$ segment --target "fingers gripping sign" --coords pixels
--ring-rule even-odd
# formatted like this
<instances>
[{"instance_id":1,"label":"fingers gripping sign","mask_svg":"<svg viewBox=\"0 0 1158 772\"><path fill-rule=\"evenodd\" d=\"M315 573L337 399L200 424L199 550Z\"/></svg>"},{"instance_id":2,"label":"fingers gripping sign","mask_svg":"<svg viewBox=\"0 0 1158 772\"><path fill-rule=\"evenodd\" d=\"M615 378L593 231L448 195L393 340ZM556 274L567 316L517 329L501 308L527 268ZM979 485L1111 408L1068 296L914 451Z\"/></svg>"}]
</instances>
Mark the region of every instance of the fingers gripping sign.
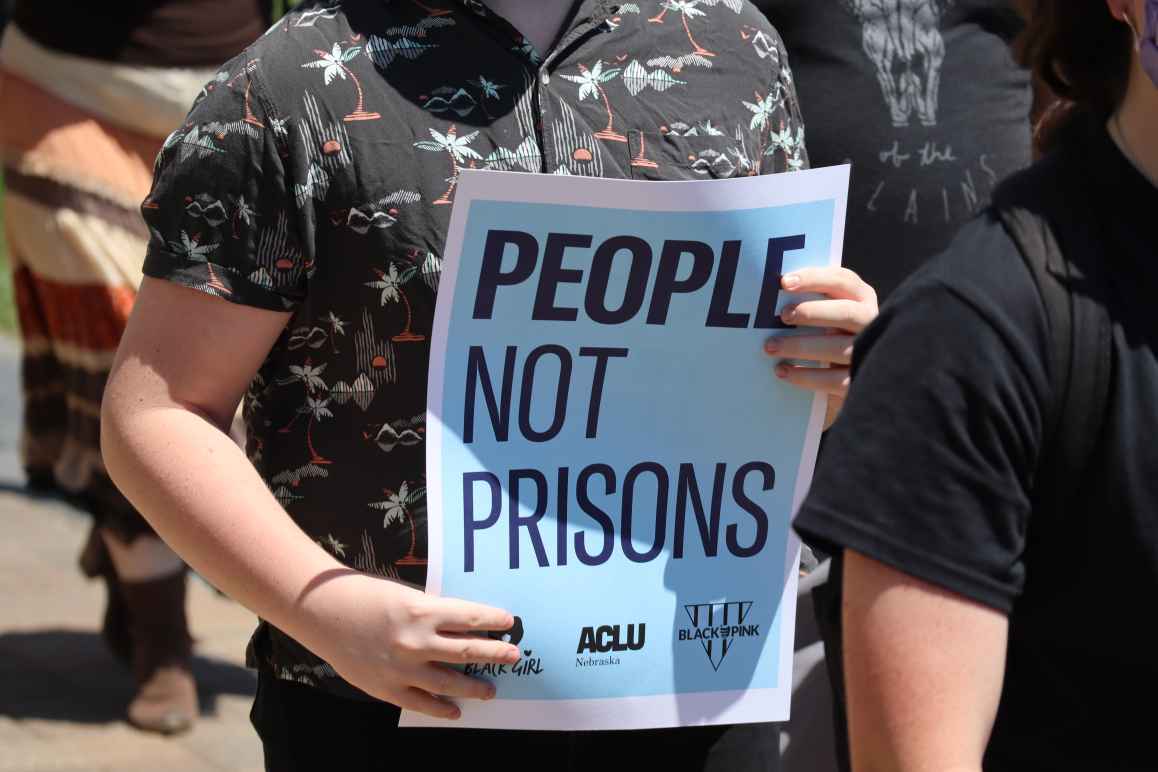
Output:
<instances>
[{"instance_id":1,"label":"fingers gripping sign","mask_svg":"<svg viewBox=\"0 0 1158 772\"><path fill-rule=\"evenodd\" d=\"M336 582L325 590L330 617L328 630L318 651L342 677L377 698L405 709L448 720L458 719L462 713L455 701L463 699L488 700L495 697L495 687L486 681L466 675L450 666L472 664L514 665L520 658L519 647L501 638L515 627L516 619L507 611L461 600L436 597L400 584L366 575L353 575Z\"/></svg>"},{"instance_id":2,"label":"fingers gripping sign","mask_svg":"<svg viewBox=\"0 0 1158 772\"><path fill-rule=\"evenodd\" d=\"M876 292L854 272L842 267L803 268L781 278L781 289L795 293L819 295L818 299L807 300L784 308L781 313L783 323L799 328L816 328L815 333L770 338L765 344L765 353L780 359L775 371L778 377L793 385L829 396L828 426L833 422L847 393L850 382L850 368L855 337L874 320L878 312Z\"/></svg>"}]
</instances>

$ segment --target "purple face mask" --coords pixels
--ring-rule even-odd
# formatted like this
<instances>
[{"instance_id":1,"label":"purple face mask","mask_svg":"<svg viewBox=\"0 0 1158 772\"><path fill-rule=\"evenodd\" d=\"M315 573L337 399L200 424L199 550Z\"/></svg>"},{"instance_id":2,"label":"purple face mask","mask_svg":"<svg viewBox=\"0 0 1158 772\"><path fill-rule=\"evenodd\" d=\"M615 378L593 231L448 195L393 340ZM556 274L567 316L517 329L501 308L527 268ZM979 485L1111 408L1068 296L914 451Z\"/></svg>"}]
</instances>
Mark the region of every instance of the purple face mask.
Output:
<instances>
[{"instance_id":1,"label":"purple face mask","mask_svg":"<svg viewBox=\"0 0 1158 772\"><path fill-rule=\"evenodd\" d=\"M1158 0L1146 0L1146 22L1140 45L1140 53L1142 66L1156 86L1158 86Z\"/></svg>"}]
</instances>

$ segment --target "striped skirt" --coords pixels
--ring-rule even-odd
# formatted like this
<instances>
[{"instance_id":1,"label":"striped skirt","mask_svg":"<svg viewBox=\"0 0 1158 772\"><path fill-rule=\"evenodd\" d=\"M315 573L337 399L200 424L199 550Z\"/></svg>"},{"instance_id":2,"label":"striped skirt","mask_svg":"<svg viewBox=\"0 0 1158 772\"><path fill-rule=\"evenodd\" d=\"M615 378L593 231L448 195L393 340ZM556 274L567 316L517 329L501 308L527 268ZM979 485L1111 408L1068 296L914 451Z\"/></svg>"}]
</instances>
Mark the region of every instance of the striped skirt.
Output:
<instances>
[{"instance_id":1,"label":"striped skirt","mask_svg":"<svg viewBox=\"0 0 1158 772\"><path fill-rule=\"evenodd\" d=\"M61 491L94 514L98 524L129 539L151 530L111 483L101 461L99 418L104 385L142 277L141 270L148 234L138 208L150 188L153 161L166 134L180 123L189 104L212 73L188 71L150 73L148 69L93 62L43 49L10 25L0 48L0 146L6 190L4 220L23 347L22 386L25 406L21 454L31 485Z\"/></svg>"}]
</instances>

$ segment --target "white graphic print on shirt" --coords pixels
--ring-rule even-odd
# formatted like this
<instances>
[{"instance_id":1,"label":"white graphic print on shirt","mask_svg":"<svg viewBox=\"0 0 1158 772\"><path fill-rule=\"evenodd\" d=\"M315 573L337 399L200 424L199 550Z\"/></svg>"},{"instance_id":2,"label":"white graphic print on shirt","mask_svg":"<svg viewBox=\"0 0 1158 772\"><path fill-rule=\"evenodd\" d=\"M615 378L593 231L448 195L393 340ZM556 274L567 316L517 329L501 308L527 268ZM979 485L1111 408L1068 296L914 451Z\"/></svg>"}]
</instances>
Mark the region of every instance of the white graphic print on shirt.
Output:
<instances>
[{"instance_id":1,"label":"white graphic print on shirt","mask_svg":"<svg viewBox=\"0 0 1158 772\"><path fill-rule=\"evenodd\" d=\"M945 44L940 28L942 16L953 0L845 0L863 27L863 49L875 68L884 99L895 127L907 127L914 116L925 126L936 126L939 101L940 72L945 56Z\"/></svg>"}]
</instances>

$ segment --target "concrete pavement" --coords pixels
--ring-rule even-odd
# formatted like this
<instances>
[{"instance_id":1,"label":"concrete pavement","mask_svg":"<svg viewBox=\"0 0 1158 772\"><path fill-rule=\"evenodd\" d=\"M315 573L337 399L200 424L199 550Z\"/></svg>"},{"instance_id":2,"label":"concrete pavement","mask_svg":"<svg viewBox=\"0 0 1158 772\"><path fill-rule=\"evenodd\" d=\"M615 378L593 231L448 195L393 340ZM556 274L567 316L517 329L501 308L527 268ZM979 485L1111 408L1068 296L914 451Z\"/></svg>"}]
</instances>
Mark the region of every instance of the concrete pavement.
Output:
<instances>
[{"instance_id":1,"label":"concrete pavement","mask_svg":"<svg viewBox=\"0 0 1158 772\"><path fill-rule=\"evenodd\" d=\"M219 596L199 580L191 583L190 610L192 630L198 641L195 671L201 690L203 717L193 732L170 740L141 734L122 722L123 709L131 695L131 677L106 651L97 633L103 608L103 585L83 581L74 563L89 526L87 517L58 501L25 495L16 450L19 409L16 349L12 342L0 337L0 534L0 724L0 772L248 772L262 769L260 747L247 718L255 679L242 665L244 646L255 621L250 613Z\"/></svg>"},{"instance_id":2,"label":"concrete pavement","mask_svg":"<svg viewBox=\"0 0 1158 772\"><path fill-rule=\"evenodd\" d=\"M23 477L18 458L19 423L21 412L21 396L19 386L19 352L16 341L0 333L0 484L22 484Z\"/></svg>"}]
</instances>

